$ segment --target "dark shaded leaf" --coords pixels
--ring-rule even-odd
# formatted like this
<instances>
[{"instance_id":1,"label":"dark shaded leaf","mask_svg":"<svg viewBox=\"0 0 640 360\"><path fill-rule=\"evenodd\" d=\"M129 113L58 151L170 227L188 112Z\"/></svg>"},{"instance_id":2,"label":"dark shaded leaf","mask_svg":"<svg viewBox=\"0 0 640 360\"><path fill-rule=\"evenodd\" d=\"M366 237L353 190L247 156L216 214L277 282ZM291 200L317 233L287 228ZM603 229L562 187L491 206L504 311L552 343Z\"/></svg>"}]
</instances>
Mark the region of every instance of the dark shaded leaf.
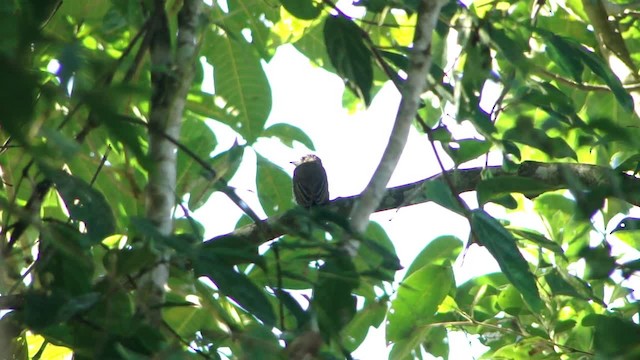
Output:
<instances>
[{"instance_id":1,"label":"dark shaded leaf","mask_svg":"<svg viewBox=\"0 0 640 360\"><path fill-rule=\"evenodd\" d=\"M86 310L90 308L99 300L100 293L90 293L75 297L67 297L57 292L47 293L47 294L36 292L28 292L25 296L25 302L24 321L26 325L34 329L42 329L60 322L66 321L78 313Z\"/></svg>"},{"instance_id":2,"label":"dark shaded leaf","mask_svg":"<svg viewBox=\"0 0 640 360\"><path fill-rule=\"evenodd\" d=\"M206 276L214 282L222 293L234 300L248 312L269 325L275 325L275 314L268 299L263 290L259 288L249 279L243 274L237 272L229 265L218 256L210 251L201 250L194 254L192 259L194 271L197 276Z\"/></svg>"},{"instance_id":3,"label":"dark shaded leaf","mask_svg":"<svg viewBox=\"0 0 640 360\"><path fill-rule=\"evenodd\" d=\"M437 358L448 359L450 350L450 347L447 329L444 327L434 327L429 330L424 339L422 343L422 347L424 351L432 355Z\"/></svg>"},{"instance_id":4,"label":"dark shaded leaf","mask_svg":"<svg viewBox=\"0 0 640 360\"><path fill-rule=\"evenodd\" d=\"M567 41L565 38L547 33L545 33L545 37L549 40L546 43L548 47L546 52L550 59L555 63L567 74L577 82L582 84L582 74L584 70L584 64L580 61L576 61L577 57L572 46L568 46Z\"/></svg>"},{"instance_id":5,"label":"dark shaded leaf","mask_svg":"<svg viewBox=\"0 0 640 360\"><path fill-rule=\"evenodd\" d=\"M586 247L581 250L578 255L584 259L586 263L585 272L584 276L586 280L599 279L608 279L617 266L615 258L611 256L611 247L605 243L603 245L595 247Z\"/></svg>"},{"instance_id":6,"label":"dark shaded leaf","mask_svg":"<svg viewBox=\"0 0 640 360\"><path fill-rule=\"evenodd\" d=\"M281 301L284 306L294 317L296 321L297 329L303 329L303 326L309 322L310 318L309 314L303 309L295 298L288 292L284 290L280 289L274 289L275 294L279 301Z\"/></svg>"},{"instance_id":7,"label":"dark shaded leaf","mask_svg":"<svg viewBox=\"0 0 640 360\"><path fill-rule=\"evenodd\" d=\"M115 221L112 210L103 195L84 181L63 171L59 170L45 169L46 176L54 182L57 190L64 201L66 206L69 211L71 219L83 222L87 229L87 235L93 244L100 242L109 235L113 234L115 227Z\"/></svg>"},{"instance_id":8,"label":"dark shaded leaf","mask_svg":"<svg viewBox=\"0 0 640 360\"><path fill-rule=\"evenodd\" d=\"M580 44L569 38L562 37L543 30L536 30L540 35L546 38L549 44L556 50L551 58L564 70L566 71L580 83L580 75L582 68L581 63L585 65L607 84L614 94L617 100L623 108L629 112L632 112L634 108L633 100L630 95L624 88L621 82L601 58L581 44Z\"/></svg>"},{"instance_id":9,"label":"dark shaded leaf","mask_svg":"<svg viewBox=\"0 0 640 360\"><path fill-rule=\"evenodd\" d=\"M582 326L595 326L594 345L597 355L603 358L619 358L632 359L640 356L640 342L637 341L640 339L640 325L627 320L621 319L612 315L598 315L594 314L584 318L582 322Z\"/></svg>"},{"instance_id":10,"label":"dark shaded leaf","mask_svg":"<svg viewBox=\"0 0 640 360\"><path fill-rule=\"evenodd\" d=\"M543 277L549 286L553 295L565 295L574 297L579 298L583 298L568 282L564 280L560 274L556 271L553 271Z\"/></svg>"},{"instance_id":11,"label":"dark shaded leaf","mask_svg":"<svg viewBox=\"0 0 640 360\"><path fill-rule=\"evenodd\" d=\"M392 281L396 270L398 270L402 268L393 243L382 226L375 222L370 222L364 235L360 240L362 243L359 248L358 255L354 261L359 270L361 268L357 265L363 264L365 271L373 269L378 270L379 280Z\"/></svg>"},{"instance_id":12,"label":"dark shaded leaf","mask_svg":"<svg viewBox=\"0 0 640 360\"><path fill-rule=\"evenodd\" d=\"M316 18L320 15L322 7L318 4L312 0L280 0L283 7L290 13L296 17L301 19L308 20L312 20Z\"/></svg>"},{"instance_id":13,"label":"dark shaded leaf","mask_svg":"<svg viewBox=\"0 0 640 360\"><path fill-rule=\"evenodd\" d=\"M509 129L504 134L504 139L510 140L536 148L555 158L571 158L577 161L577 156L573 149L560 137L549 137L543 130L537 129L533 126L533 121L529 118L523 117L519 117L516 127Z\"/></svg>"},{"instance_id":14,"label":"dark shaded leaf","mask_svg":"<svg viewBox=\"0 0 640 360\"><path fill-rule=\"evenodd\" d=\"M555 190L552 186L537 180L525 177L513 176L507 177L495 177L484 179L479 183L476 190L479 204L483 205L500 197L514 193L520 193L526 196L537 196L546 191Z\"/></svg>"},{"instance_id":15,"label":"dark shaded leaf","mask_svg":"<svg viewBox=\"0 0 640 360\"><path fill-rule=\"evenodd\" d=\"M471 221L474 232L478 237L478 241L492 254L497 261L501 269L510 281L522 294L525 300L534 311L540 311L543 305L536 286L535 278L529 270L528 264L520 252L512 235L496 220L480 208L472 211Z\"/></svg>"},{"instance_id":16,"label":"dark shaded leaf","mask_svg":"<svg viewBox=\"0 0 640 360\"><path fill-rule=\"evenodd\" d=\"M355 267L348 255L344 254L338 254L328 259L320 269L317 282L314 287L313 292L312 306L317 311L320 328L326 336L337 333L348 323L349 323L356 313L356 298L351 292L359 285L359 279Z\"/></svg>"},{"instance_id":17,"label":"dark shaded leaf","mask_svg":"<svg viewBox=\"0 0 640 360\"><path fill-rule=\"evenodd\" d=\"M529 50L526 43L524 44L513 39L509 36L505 30L492 26L487 22L484 30L486 30L491 40L492 45L507 59L509 63L522 69L527 71L530 66L527 58L524 54Z\"/></svg>"},{"instance_id":18,"label":"dark shaded leaf","mask_svg":"<svg viewBox=\"0 0 640 360\"><path fill-rule=\"evenodd\" d=\"M40 284L44 288L54 291L62 291L66 294L80 295L90 291L94 269L94 265L89 256L91 252L87 249L89 241L86 235L80 233L72 227L57 223L51 223L46 226L41 233L41 241L36 269Z\"/></svg>"},{"instance_id":19,"label":"dark shaded leaf","mask_svg":"<svg viewBox=\"0 0 640 360\"><path fill-rule=\"evenodd\" d=\"M373 84L373 71L370 51L365 45L362 37L360 28L351 20L340 16L328 16L325 21L324 28L324 36L327 52L332 64L335 68L340 76L344 78L348 87L360 98L368 105L371 103L371 91Z\"/></svg>"},{"instance_id":20,"label":"dark shaded leaf","mask_svg":"<svg viewBox=\"0 0 640 360\"><path fill-rule=\"evenodd\" d=\"M424 190L426 195L429 199L442 206L460 215L464 215L464 211L461 208L459 203L451 192L448 186L444 181L440 180L433 180L428 182L424 186Z\"/></svg>"},{"instance_id":21,"label":"dark shaded leaf","mask_svg":"<svg viewBox=\"0 0 640 360\"><path fill-rule=\"evenodd\" d=\"M540 233L532 230L524 229L508 228L513 234L522 238L530 241L542 247L552 251L557 254L565 258L564 252L561 246L547 238Z\"/></svg>"}]
</instances>

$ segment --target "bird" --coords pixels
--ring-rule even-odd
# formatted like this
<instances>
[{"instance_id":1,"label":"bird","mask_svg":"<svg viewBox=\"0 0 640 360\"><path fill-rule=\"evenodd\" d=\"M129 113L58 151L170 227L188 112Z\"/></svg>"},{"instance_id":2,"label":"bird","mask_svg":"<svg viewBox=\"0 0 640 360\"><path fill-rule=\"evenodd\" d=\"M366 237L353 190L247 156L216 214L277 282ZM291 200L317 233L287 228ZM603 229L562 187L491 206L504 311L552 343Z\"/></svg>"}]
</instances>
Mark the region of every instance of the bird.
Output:
<instances>
[{"instance_id":1,"label":"bird","mask_svg":"<svg viewBox=\"0 0 640 360\"><path fill-rule=\"evenodd\" d=\"M312 154L303 156L299 161L290 162L295 165L292 182L293 188L293 192L296 203L304 208L310 208L314 206L323 205L329 202L328 182L326 172L319 157Z\"/></svg>"}]
</instances>

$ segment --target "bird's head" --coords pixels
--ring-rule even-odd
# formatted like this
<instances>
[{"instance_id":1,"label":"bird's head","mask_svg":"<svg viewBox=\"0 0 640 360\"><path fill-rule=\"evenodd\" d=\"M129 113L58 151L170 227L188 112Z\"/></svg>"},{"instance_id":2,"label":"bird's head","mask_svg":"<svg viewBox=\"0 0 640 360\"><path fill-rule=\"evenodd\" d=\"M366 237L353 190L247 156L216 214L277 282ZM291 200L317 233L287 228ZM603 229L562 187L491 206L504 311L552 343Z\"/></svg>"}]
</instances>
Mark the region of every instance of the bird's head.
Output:
<instances>
[{"instance_id":1,"label":"bird's head","mask_svg":"<svg viewBox=\"0 0 640 360\"><path fill-rule=\"evenodd\" d=\"M321 161L319 157L313 154L310 154L303 156L300 160L296 161L292 161L291 164L298 166L305 163L310 163L315 162L321 164Z\"/></svg>"}]
</instances>

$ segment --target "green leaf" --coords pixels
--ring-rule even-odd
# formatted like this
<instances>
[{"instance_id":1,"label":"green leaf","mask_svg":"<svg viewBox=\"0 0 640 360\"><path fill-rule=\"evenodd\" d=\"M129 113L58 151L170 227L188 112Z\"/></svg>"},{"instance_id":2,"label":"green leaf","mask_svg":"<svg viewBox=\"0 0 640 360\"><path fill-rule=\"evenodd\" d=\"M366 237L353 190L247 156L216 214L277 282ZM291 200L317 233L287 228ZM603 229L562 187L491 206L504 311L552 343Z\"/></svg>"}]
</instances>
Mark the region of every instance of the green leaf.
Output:
<instances>
[{"instance_id":1,"label":"green leaf","mask_svg":"<svg viewBox=\"0 0 640 360\"><path fill-rule=\"evenodd\" d=\"M321 67L331 73L337 73L337 70L332 65L328 54L327 54L324 37L323 28L320 23L313 22L304 32L304 35L294 43L295 48L317 66Z\"/></svg>"},{"instance_id":2,"label":"green leaf","mask_svg":"<svg viewBox=\"0 0 640 360\"><path fill-rule=\"evenodd\" d=\"M519 42L513 39L507 35L506 31L490 25L489 21L484 23L485 28L483 30L487 31L493 45L508 61L511 64L527 71L530 66L528 58L523 54L529 50L525 43Z\"/></svg>"},{"instance_id":3,"label":"green leaf","mask_svg":"<svg viewBox=\"0 0 640 360\"><path fill-rule=\"evenodd\" d=\"M147 164L147 156L145 152L147 146L146 141L146 129L142 126L135 123L140 120L133 118L133 122L129 117L110 113L105 115L105 119L102 119L101 124L105 125L108 131L113 138L121 143L127 149L133 153L140 164L145 165Z\"/></svg>"},{"instance_id":4,"label":"green leaf","mask_svg":"<svg viewBox=\"0 0 640 360\"><path fill-rule=\"evenodd\" d=\"M514 287L514 286L510 285L503 289L500 293L497 298L497 303L500 308L508 314L515 316L519 315L527 311L521 295L519 291Z\"/></svg>"},{"instance_id":5,"label":"green leaf","mask_svg":"<svg viewBox=\"0 0 640 360\"><path fill-rule=\"evenodd\" d=\"M388 342L396 342L413 337L422 328L433 320L438 307L455 285L452 268L447 265L426 265L413 273L403 281L391 306L386 329L386 338Z\"/></svg>"},{"instance_id":6,"label":"green leaf","mask_svg":"<svg viewBox=\"0 0 640 360\"><path fill-rule=\"evenodd\" d=\"M273 125L266 129L262 135L264 137L274 137L278 138L281 142L289 147L293 147L293 142L297 141L301 143L311 150L316 151L312 141L306 133L305 133L299 128L289 124L283 123L279 123Z\"/></svg>"},{"instance_id":7,"label":"green leaf","mask_svg":"<svg viewBox=\"0 0 640 360\"><path fill-rule=\"evenodd\" d=\"M573 99L568 96L555 86L548 82L541 82L525 86L517 90L515 98L522 102L532 105L547 112L553 119L557 119L567 124L577 127L585 125L576 113L575 107Z\"/></svg>"},{"instance_id":8,"label":"green leaf","mask_svg":"<svg viewBox=\"0 0 640 360\"><path fill-rule=\"evenodd\" d=\"M436 327L430 328L425 337L422 343L422 348L428 353L432 355L437 358L449 359L450 346L447 329L443 326Z\"/></svg>"},{"instance_id":9,"label":"green leaf","mask_svg":"<svg viewBox=\"0 0 640 360\"><path fill-rule=\"evenodd\" d=\"M229 116L224 119L215 119L225 122L245 138L248 144L252 144L262 133L272 105L271 90L259 58L245 42L239 39L220 35L213 30L209 30L206 35L204 52L214 68L214 82L216 95L224 102L223 109Z\"/></svg>"},{"instance_id":10,"label":"green leaf","mask_svg":"<svg viewBox=\"0 0 640 360\"><path fill-rule=\"evenodd\" d=\"M169 327L179 335L184 338L190 337L201 329L209 314L201 308L193 306L174 306L170 307L163 307L162 316Z\"/></svg>"},{"instance_id":11,"label":"green leaf","mask_svg":"<svg viewBox=\"0 0 640 360\"><path fill-rule=\"evenodd\" d=\"M332 64L336 69L339 75L345 79L347 85L354 93L357 96L364 101L367 106L371 103L371 91L373 84L373 71L370 52L364 43L360 28L351 20L341 16L328 16L325 21L324 28L324 36L326 49Z\"/></svg>"},{"instance_id":12,"label":"green leaf","mask_svg":"<svg viewBox=\"0 0 640 360\"><path fill-rule=\"evenodd\" d=\"M554 49L550 57L564 70L570 74L576 81L581 82L582 65L586 65L593 73L599 77L609 86L617 100L624 109L629 112L633 112L634 107L633 100L630 95L624 88L621 82L601 58L581 44L570 38L566 38L543 30L537 30L537 32L546 39L548 44Z\"/></svg>"},{"instance_id":13,"label":"green leaf","mask_svg":"<svg viewBox=\"0 0 640 360\"><path fill-rule=\"evenodd\" d=\"M535 199L534 206L534 210L546 220L550 228L551 236L551 240L561 245L567 244L571 245L575 244L581 248L581 244L589 242L589 232L592 227L590 222L579 220L574 215L577 210L576 202L558 193L548 193L542 195ZM564 252L570 254L571 247Z\"/></svg>"},{"instance_id":14,"label":"green leaf","mask_svg":"<svg viewBox=\"0 0 640 360\"><path fill-rule=\"evenodd\" d=\"M108 329L111 333L123 336L130 336L135 333L135 324L137 321L134 316L135 312L135 305L133 299L133 295L125 292L126 290L122 289L114 290L112 281L102 281L96 285L96 290L103 294L109 294L109 297L101 297L98 301L87 314L87 318L90 318L95 324L99 324L104 328Z\"/></svg>"},{"instance_id":15,"label":"green leaf","mask_svg":"<svg viewBox=\"0 0 640 360\"><path fill-rule=\"evenodd\" d=\"M3 70L0 74L0 96L5 105L0 108L0 124L5 132L20 141L25 141L29 142L33 140L27 137L33 118L38 87L38 79L35 72L31 71L17 63L12 61L8 57L0 56L0 66Z\"/></svg>"},{"instance_id":16,"label":"green leaf","mask_svg":"<svg viewBox=\"0 0 640 360\"><path fill-rule=\"evenodd\" d=\"M365 339L371 327L378 327L384 319L387 312L387 301L376 301L370 302L366 302L362 309L359 310L351 321L346 326L343 331L345 342L345 347L351 352L356 350L362 343Z\"/></svg>"},{"instance_id":17,"label":"green leaf","mask_svg":"<svg viewBox=\"0 0 640 360\"><path fill-rule=\"evenodd\" d=\"M316 18L320 15L322 8L321 6L312 0L280 0L283 7L290 13L298 18L306 20L312 20Z\"/></svg>"},{"instance_id":18,"label":"green leaf","mask_svg":"<svg viewBox=\"0 0 640 360\"><path fill-rule=\"evenodd\" d=\"M359 246L358 256L353 260L360 272L377 273L377 280L393 281L395 271L402 268L393 243L382 226L372 220L369 224L363 238L359 240L363 243Z\"/></svg>"},{"instance_id":19,"label":"green leaf","mask_svg":"<svg viewBox=\"0 0 640 360\"><path fill-rule=\"evenodd\" d=\"M403 279L405 279L418 270L427 265L442 265L455 262L463 247L463 242L455 236L448 235L444 236L441 236L429 242L417 256L409 267Z\"/></svg>"},{"instance_id":20,"label":"green leaf","mask_svg":"<svg viewBox=\"0 0 640 360\"><path fill-rule=\"evenodd\" d=\"M218 188L218 181L228 181L237 171L242 161L245 147L234 143L231 148L223 152L208 160L209 165L215 170L215 175L208 174L204 169L200 168L199 177L192 181L189 188L186 188L185 191L189 191L190 195L188 205L190 210L195 211L204 205L209 198Z\"/></svg>"},{"instance_id":21,"label":"green leaf","mask_svg":"<svg viewBox=\"0 0 640 360\"><path fill-rule=\"evenodd\" d=\"M49 179L53 181L58 192L64 201L70 215L71 219L83 222L87 230L86 234L93 244L99 243L107 236L113 234L115 227L115 220L111 209L104 196L84 181L61 170L43 169Z\"/></svg>"},{"instance_id":22,"label":"green leaf","mask_svg":"<svg viewBox=\"0 0 640 360\"><path fill-rule=\"evenodd\" d=\"M582 60L585 64L588 67L607 84L612 91L618 102L628 113L632 113L634 109L634 104L633 99L629 93L625 90L623 85L620 80L603 61L600 57L586 48L582 46L579 49L582 56Z\"/></svg>"},{"instance_id":23,"label":"green leaf","mask_svg":"<svg viewBox=\"0 0 640 360\"><path fill-rule=\"evenodd\" d=\"M69 225L55 223L50 223L41 231L41 241L36 269L40 285L45 289L61 291L74 295L79 295L90 291L94 267L90 257L90 253L87 248L88 238Z\"/></svg>"},{"instance_id":24,"label":"green leaf","mask_svg":"<svg viewBox=\"0 0 640 360\"><path fill-rule=\"evenodd\" d=\"M244 335L239 338L240 345L238 353L237 351L238 358L261 360L273 360L280 359L280 356L274 355L283 350L278 343L278 339L271 329L256 323L252 323L244 329L242 333Z\"/></svg>"},{"instance_id":25,"label":"green leaf","mask_svg":"<svg viewBox=\"0 0 640 360\"><path fill-rule=\"evenodd\" d=\"M472 228L480 243L491 253L498 263L501 269L510 281L521 293L533 311L541 311L543 304L537 289L535 278L529 270L528 264L520 252L513 237L499 222L484 211L480 209L472 211L471 221Z\"/></svg>"},{"instance_id":26,"label":"green leaf","mask_svg":"<svg viewBox=\"0 0 640 360\"><path fill-rule=\"evenodd\" d=\"M525 177L515 176L494 177L481 180L476 189L479 204L483 205L490 201L494 200L506 195L513 193L520 193L526 196L537 196L547 191L554 190L552 186L537 180Z\"/></svg>"},{"instance_id":27,"label":"green leaf","mask_svg":"<svg viewBox=\"0 0 640 360\"><path fill-rule=\"evenodd\" d=\"M217 143L215 135L205 121L192 116L187 115L182 123L180 134L180 142L194 154L203 160L208 160ZM178 150L177 159L177 185L176 185L178 197L190 192L198 185L200 181L204 180L202 175L205 170L199 163L184 151Z\"/></svg>"},{"instance_id":28,"label":"green leaf","mask_svg":"<svg viewBox=\"0 0 640 360\"><path fill-rule=\"evenodd\" d=\"M472 139L466 139L462 140L458 140L448 143L444 149L451 157L456 165L459 165L468 161L473 160L487 153L490 149L492 145L491 142Z\"/></svg>"},{"instance_id":29,"label":"green leaf","mask_svg":"<svg viewBox=\"0 0 640 360\"><path fill-rule=\"evenodd\" d=\"M239 273L214 253L205 249L202 249L195 253L192 258L194 271L196 276L205 276L212 280L221 292L232 299L245 309L248 313L253 315L268 325L275 325L275 315L272 307L264 291L257 286L243 274Z\"/></svg>"},{"instance_id":30,"label":"green leaf","mask_svg":"<svg viewBox=\"0 0 640 360\"><path fill-rule=\"evenodd\" d=\"M320 328L326 336L337 333L344 328L345 325L351 321L356 313L356 299L352 292L358 285L359 279L354 266L349 256L345 254L338 254L326 260L325 264L320 269L317 282L314 287L313 292L312 307L317 311Z\"/></svg>"},{"instance_id":31,"label":"green leaf","mask_svg":"<svg viewBox=\"0 0 640 360\"><path fill-rule=\"evenodd\" d=\"M605 358L621 358L630 359L640 357L640 344L637 339L640 339L640 326L633 322L609 315L594 315L583 319L583 326L590 326L590 323L595 323L594 346L596 351L596 355Z\"/></svg>"},{"instance_id":32,"label":"green leaf","mask_svg":"<svg viewBox=\"0 0 640 360\"><path fill-rule=\"evenodd\" d=\"M464 213L463 209L461 209L460 204L452 193L447 184L442 180L438 179L429 181L424 185L424 190L427 198L444 207L462 216Z\"/></svg>"},{"instance_id":33,"label":"green leaf","mask_svg":"<svg viewBox=\"0 0 640 360\"><path fill-rule=\"evenodd\" d=\"M470 34L470 38L465 47L466 56L459 89L456 93L455 103L457 104L458 122L465 120L470 120L481 134L489 135L496 131L495 127L490 118L489 114L480 107L480 100L483 88L486 81L490 74L492 61L490 48L483 40L478 29L474 29L474 32Z\"/></svg>"},{"instance_id":34,"label":"green leaf","mask_svg":"<svg viewBox=\"0 0 640 360\"><path fill-rule=\"evenodd\" d=\"M157 259L157 254L149 247L141 243L136 243L124 248L116 253L116 275L123 276L130 276L135 275L139 271L146 268L150 268Z\"/></svg>"},{"instance_id":35,"label":"green leaf","mask_svg":"<svg viewBox=\"0 0 640 360\"><path fill-rule=\"evenodd\" d=\"M611 248L606 242L603 245L595 247L585 247L581 249L578 255L584 259L586 263L584 274L585 280L592 280L597 279L601 280L609 278L609 277L617 267L616 259L611 256Z\"/></svg>"},{"instance_id":36,"label":"green leaf","mask_svg":"<svg viewBox=\"0 0 640 360\"><path fill-rule=\"evenodd\" d=\"M571 76L577 83L582 83L582 74L584 70L584 64L580 61L576 61L577 56L574 52L574 48L566 43L569 41L562 37L554 35L550 33L544 32L547 46L547 54L551 60L559 66L563 71Z\"/></svg>"},{"instance_id":37,"label":"green leaf","mask_svg":"<svg viewBox=\"0 0 640 360\"><path fill-rule=\"evenodd\" d=\"M274 290L275 294L278 299L291 314L295 318L296 322L296 329L301 329L309 322L310 318L309 314L305 311L294 297L288 292L284 290L275 288Z\"/></svg>"},{"instance_id":38,"label":"green leaf","mask_svg":"<svg viewBox=\"0 0 640 360\"><path fill-rule=\"evenodd\" d=\"M257 164L256 181L258 193L258 197L263 208L267 216L272 216L288 208L293 207L293 195L292 191L291 178L286 172L263 156L257 154Z\"/></svg>"},{"instance_id":39,"label":"green leaf","mask_svg":"<svg viewBox=\"0 0 640 360\"><path fill-rule=\"evenodd\" d=\"M522 229L509 227L508 230L515 235L532 242L542 247L552 251L557 254L565 258L564 251L561 246L546 237L540 233L536 231L526 229Z\"/></svg>"},{"instance_id":40,"label":"green leaf","mask_svg":"<svg viewBox=\"0 0 640 360\"><path fill-rule=\"evenodd\" d=\"M226 31L231 38L241 39L249 30L251 46L268 62L275 50L270 43L270 33L272 25L277 23L280 19L280 7L275 3L269 3L259 0L228 0L226 3L228 9L227 13L222 6L213 6L212 8L210 21Z\"/></svg>"},{"instance_id":41,"label":"green leaf","mask_svg":"<svg viewBox=\"0 0 640 360\"><path fill-rule=\"evenodd\" d=\"M573 149L560 137L549 137L545 131L538 129L534 127L532 119L522 116L517 119L517 126L504 132L504 139L510 140L536 148L555 158L571 158L577 161L577 156Z\"/></svg>"},{"instance_id":42,"label":"green leaf","mask_svg":"<svg viewBox=\"0 0 640 360\"><path fill-rule=\"evenodd\" d=\"M25 295L24 302L24 320L27 325L34 329L42 329L60 322L66 321L80 312L86 311L90 308L99 300L100 293L89 293L75 297L67 297L56 291L47 293L42 293L30 291Z\"/></svg>"},{"instance_id":43,"label":"green leaf","mask_svg":"<svg viewBox=\"0 0 640 360\"><path fill-rule=\"evenodd\" d=\"M544 278L550 288L553 295L563 295L570 296L578 298L585 298L580 295L576 289L566 281L563 278L555 269L553 271L545 275Z\"/></svg>"}]
</instances>

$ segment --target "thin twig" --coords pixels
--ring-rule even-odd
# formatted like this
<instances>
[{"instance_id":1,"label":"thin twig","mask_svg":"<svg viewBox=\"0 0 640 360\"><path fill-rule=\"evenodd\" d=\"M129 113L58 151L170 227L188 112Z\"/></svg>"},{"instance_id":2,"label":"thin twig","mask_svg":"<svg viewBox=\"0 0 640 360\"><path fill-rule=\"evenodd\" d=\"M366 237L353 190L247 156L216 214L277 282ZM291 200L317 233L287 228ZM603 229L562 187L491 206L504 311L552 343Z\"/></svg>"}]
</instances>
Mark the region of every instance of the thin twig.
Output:
<instances>
[{"instance_id":1,"label":"thin twig","mask_svg":"<svg viewBox=\"0 0 640 360\"><path fill-rule=\"evenodd\" d=\"M579 83L573 80L564 77L558 74L553 73L545 69L539 69L541 68L535 70L535 72L542 76L549 78L558 82L575 88L580 90L589 91L594 91L611 92L611 88L605 85L587 84ZM624 84L623 87L626 90L630 92L640 90L640 84L635 83L633 84Z\"/></svg>"},{"instance_id":2,"label":"thin twig","mask_svg":"<svg viewBox=\"0 0 640 360\"><path fill-rule=\"evenodd\" d=\"M277 292L280 292L282 294L278 297L279 309L279 313L280 329L283 333L285 331L284 306L283 302L281 298L283 292L282 273L280 261L280 254L278 244L277 242L274 242L272 246L274 253L275 257L276 269L276 280Z\"/></svg>"},{"instance_id":3,"label":"thin twig","mask_svg":"<svg viewBox=\"0 0 640 360\"><path fill-rule=\"evenodd\" d=\"M151 125L137 118L128 117L126 118L119 118L120 120L129 122L135 124L145 126L150 131L158 134L176 146L181 151L198 163L203 169L207 171L207 176L213 179L217 177L217 172L211 165L201 158L186 146L176 139L168 134L153 128ZM248 204L237 195L232 187L228 185L226 180L222 178L217 178L216 181L217 188L228 197L256 223L261 223L262 221L258 215L250 208Z\"/></svg>"},{"instance_id":4,"label":"thin twig","mask_svg":"<svg viewBox=\"0 0 640 360\"><path fill-rule=\"evenodd\" d=\"M421 101L420 97L425 87L427 75L431 66L431 41L441 8L445 5L446 1L435 1L424 0L420 2L413 42L413 46L406 80L401 91L402 97L391 134L381 160L369 183L363 192L360 200L355 205L350 214L352 228L356 232L363 232L366 227L370 215L381 201L387 184L398 162L407 140L412 121L416 114ZM357 248L356 243L352 244Z\"/></svg>"},{"instance_id":5,"label":"thin twig","mask_svg":"<svg viewBox=\"0 0 640 360\"><path fill-rule=\"evenodd\" d=\"M180 336L165 320L161 320L166 329L181 343L185 346L186 346L200 356L205 359L211 359L213 358L199 349L193 346L187 341Z\"/></svg>"},{"instance_id":6,"label":"thin twig","mask_svg":"<svg viewBox=\"0 0 640 360\"><path fill-rule=\"evenodd\" d=\"M101 161L93 176L89 183L89 186L93 186L99 174L106 162L109 154L111 150L111 146L107 144L107 148L104 155L102 156Z\"/></svg>"}]
</instances>

